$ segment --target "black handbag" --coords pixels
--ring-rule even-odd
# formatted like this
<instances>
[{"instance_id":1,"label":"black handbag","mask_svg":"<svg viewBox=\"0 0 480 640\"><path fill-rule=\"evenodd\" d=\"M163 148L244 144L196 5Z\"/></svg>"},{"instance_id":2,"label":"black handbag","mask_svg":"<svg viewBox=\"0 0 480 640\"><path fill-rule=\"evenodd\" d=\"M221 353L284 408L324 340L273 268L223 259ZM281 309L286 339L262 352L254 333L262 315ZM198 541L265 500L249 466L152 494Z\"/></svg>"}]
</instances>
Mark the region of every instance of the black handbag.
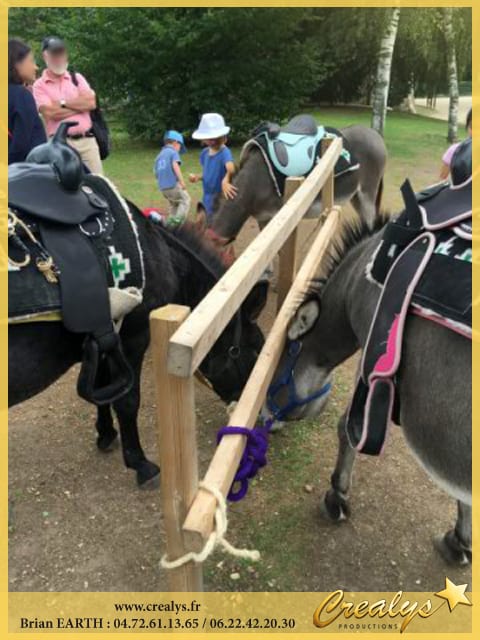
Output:
<instances>
[{"instance_id":1,"label":"black handbag","mask_svg":"<svg viewBox=\"0 0 480 640\"><path fill-rule=\"evenodd\" d=\"M92 123L92 132L98 144L101 160L105 159L109 156L111 149L111 141L109 129L99 104L98 95L97 97L97 104L96 108L90 111L90 115ZM71 78L75 86L78 86L78 82L75 71L71 71Z\"/></svg>"}]
</instances>

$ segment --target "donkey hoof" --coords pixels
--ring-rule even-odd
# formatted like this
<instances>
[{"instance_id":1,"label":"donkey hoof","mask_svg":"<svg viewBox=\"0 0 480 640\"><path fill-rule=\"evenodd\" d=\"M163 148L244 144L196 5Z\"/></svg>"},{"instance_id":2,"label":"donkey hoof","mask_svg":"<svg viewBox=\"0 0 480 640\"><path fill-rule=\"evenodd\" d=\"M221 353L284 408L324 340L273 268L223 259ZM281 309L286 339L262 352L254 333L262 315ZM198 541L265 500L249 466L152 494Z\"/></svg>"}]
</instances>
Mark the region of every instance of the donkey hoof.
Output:
<instances>
[{"instance_id":1,"label":"donkey hoof","mask_svg":"<svg viewBox=\"0 0 480 640\"><path fill-rule=\"evenodd\" d=\"M323 504L325 513L330 520L334 522L338 522L349 519L350 514L350 509L346 499L333 489L330 489L325 495Z\"/></svg>"},{"instance_id":2,"label":"donkey hoof","mask_svg":"<svg viewBox=\"0 0 480 640\"><path fill-rule=\"evenodd\" d=\"M144 461L136 468L137 476L137 483L140 489L157 489L160 485L160 471L159 467L155 464L149 461Z\"/></svg>"},{"instance_id":3,"label":"donkey hoof","mask_svg":"<svg viewBox=\"0 0 480 640\"><path fill-rule=\"evenodd\" d=\"M435 536L433 540L434 548L438 551L442 558L447 564L457 566L465 566L472 563L472 554L471 550L463 548L457 539L453 530L442 536L441 535Z\"/></svg>"},{"instance_id":4,"label":"donkey hoof","mask_svg":"<svg viewBox=\"0 0 480 640\"><path fill-rule=\"evenodd\" d=\"M98 436L96 441L97 447L102 453L108 453L113 451L117 448L118 444L118 434L115 430L110 434L106 435Z\"/></svg>"}]
</instances>

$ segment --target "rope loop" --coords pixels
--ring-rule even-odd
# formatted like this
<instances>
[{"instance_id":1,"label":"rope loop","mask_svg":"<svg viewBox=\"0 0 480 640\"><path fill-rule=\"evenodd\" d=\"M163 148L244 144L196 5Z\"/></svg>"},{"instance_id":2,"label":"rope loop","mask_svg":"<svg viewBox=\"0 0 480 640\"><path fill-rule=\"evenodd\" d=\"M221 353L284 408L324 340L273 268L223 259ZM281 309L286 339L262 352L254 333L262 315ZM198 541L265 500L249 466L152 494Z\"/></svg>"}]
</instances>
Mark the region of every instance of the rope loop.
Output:
<instances>
[{"instance_id":1,"label":"rope loop","mask_svg":"<svg viewBox=\"0 0 480 640\"><path fill-rule=\"evenodd\" d=\"M227 496L230 501L237 502L244 498L248 491L249 484L249 480L256 476L258 470L267 464L268 436L271 428L273 424L273 420L266 420L263 427L256 427L252 429L236 426L225 426L220 429L217 434L217 445L224 435L242 435L246 437L247 441L242 457L231 488ZM234 486L239 483L239 488L235 491Z\"/></svg>"}]
</instances>

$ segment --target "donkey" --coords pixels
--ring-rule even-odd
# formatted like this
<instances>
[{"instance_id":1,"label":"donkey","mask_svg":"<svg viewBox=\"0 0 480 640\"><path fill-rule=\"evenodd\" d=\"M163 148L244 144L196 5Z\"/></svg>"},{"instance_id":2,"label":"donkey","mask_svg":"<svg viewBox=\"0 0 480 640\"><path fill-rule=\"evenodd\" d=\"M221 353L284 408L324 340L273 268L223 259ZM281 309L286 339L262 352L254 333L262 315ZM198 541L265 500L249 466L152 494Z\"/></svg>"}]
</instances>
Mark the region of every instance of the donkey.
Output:
<instances>
[{"instance_id":1,"label":"donkey","mask_svg":"<svg viewBox=\"0 0 480 640\"><path fill-rule=\"evenodd\" d=\"M145 353L149 343L149 313L154 309L168 303L177 303L195 307L225 271L215 250L205 244L194 229L186 226L175 231L168 231L148 220L130 202L130 207L136 223L145 263L145 284L143 302L125 318L120 333L124 352L134 373L135 380L131 391L112 404L119 423L124 464L135 471L139 487L156 486L160 467L146 458L140 443L137 421L140 398L140 374ZM51 385L73 365L81 360L84 336L70 332L59 322L24 323L9 326L9 406L18 404L34 396ZM252 290L240 309L226 328L199 368L221 398L227 403L238 398L246 382L264 342L262 333L256 323L259 314L266 302L268 283L260 281ZM96 425L98 449L104 452L110 450L117 436L110 408L107 404L98 408Z\"/></svg>"},{"instance_id":2,"label":"donkey","mask_svg":"<svg viewBox=\"0 0 480 640\"><path fill-rule=\"evenodd\" d=\"M238 171L232 181L237 190L236 196L232 199L219 198L211 227L208 232L221 246L235 238L249 216L253 216L262 229L278 211L283 203L276 191L270 174L261 152L255 147L250 147L243 156ZM383 139L375 130L359 125L353 125L340 130L352 153L359 161L360 169L341 174L335 180L334 191L336 204L350 201L361 219L371 227L379 210L387 152ZM321 193L306 216L317 217L322 212Z\"/></svg>"},{"instance_id":3,"label":"donkey","mask_svg":"<svg viewBox=\"0 0 480 640\"><path fill-rule=\"evenodd\" d=\"M397 391L400 399L400 422L408 444L416 459L438 485L458 501L458 517L455 527L434 540L436 548L448 562L464 565L471 561L471 347L469 340L435 323L410 315L405 328L402 359L398 375ZM323 265L325 277L315 283L296 313L289 327L287 344L274 377L274 402L276 407L287 407L286 421L319 415L325 406L333 370L365 344L381 289L365 277L366 267L381 239L383 230L370 229L364 221L343 230ZM351 514L347 500L356 452L349 443L345 429L346 412L338 423L339 450L335 469L331 477L331 487L326 494L324 504L328 516L335 521L345 520ZM292 344L297 347L292 361Z\"/></svg>"}]
</instances>

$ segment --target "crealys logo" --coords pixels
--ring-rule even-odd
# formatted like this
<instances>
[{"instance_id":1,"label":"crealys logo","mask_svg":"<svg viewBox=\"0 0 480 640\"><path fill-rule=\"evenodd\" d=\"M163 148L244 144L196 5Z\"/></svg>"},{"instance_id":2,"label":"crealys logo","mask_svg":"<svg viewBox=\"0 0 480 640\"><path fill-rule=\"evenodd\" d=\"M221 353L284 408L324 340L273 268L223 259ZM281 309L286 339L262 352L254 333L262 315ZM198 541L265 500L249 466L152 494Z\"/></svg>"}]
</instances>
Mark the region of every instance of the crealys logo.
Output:
<instances>
[{"instance_id":1,"label":"crealys logo","mask_svg":"<svg viewBox=\"0 0 480 640\"><path fill-rule=\"evenodd\" d=\"M402 591L398 591L390 600L380 599L373 602L363 600L357 603L348 601L343 590L339 589L329 594L319 605L313 614L313 624L319 628L326 628L336 621L339 625L345 620L349 621L366 619L395 620L401 621L399 632L404 631L415 617L424 618L429 618L436 614L441 607L447 603L451 613L458 604L473 606L465 593L468 584L455 585L449 578L445 578L445 588L423 601L414 601L406 599Z\"/></svg>"}]
</instances>

